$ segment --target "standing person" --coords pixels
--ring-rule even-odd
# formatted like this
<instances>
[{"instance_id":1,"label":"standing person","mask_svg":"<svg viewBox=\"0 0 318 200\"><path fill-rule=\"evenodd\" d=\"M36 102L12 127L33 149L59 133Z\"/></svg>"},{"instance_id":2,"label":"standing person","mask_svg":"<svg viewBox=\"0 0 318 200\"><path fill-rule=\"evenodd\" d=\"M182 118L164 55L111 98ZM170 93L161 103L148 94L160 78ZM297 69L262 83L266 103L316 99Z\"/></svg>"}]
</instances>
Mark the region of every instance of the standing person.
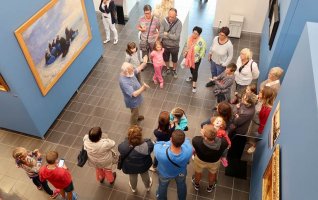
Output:
<instances>
[{"instance_id":1,"label":"standing person","mask_svg":"<svg viewBox=\"0 0 318 200\"><path fill-rule=\"evenodd\" d=\"M259 75L259 71L257 63L252 59L252 52L249 48L245 48L241 50L240 55L237 60L237 69L235 72L236 90L241 97L247 86L251 84L253 80L257 79Z\"/></svg>"},{"instance_id":2,"label":"standing person","mask_svg":"<svg viewBox=\"0 0 318 200\"><path fill-rule=\"evenodd\" d=\"M135 43L136 42L129 42L127 45L126 53L125 58L125 62L127 62L133 65L134 69L138 68L138 67L142 62L142 60L140 58L138 49ZM141 76L139 72L136 76L140 84L141 82ZM145 63L146 63L148 59L145 55L143 59Z\"/></svg>"},{"instance_id":3,"label":"standing person","mask_svg":"<svg viewBox=\"0 0 318 200\"><path fill-rule=\"evenodd\" d=\"M144 11L144 16L140 17L137 25L137 29L141 32L140 39L140 48L142 52L142 57L146 55L152 51L153 49L154 44L157 39L158 35L158 31L160 27L160 24L159 19L152 15L152 8L149 4L145 5L143 9Z\"/></svg>"},{"instance_id":4,"label":"standing person","mask_svg":"<svg viewBox=\"0 0 318 200\"><path fill-rule=\"evenodd\" d=\"M152 159L150 155L154 147L153 142L149 139L143 139L142 132L142 128L136 125L135 125L128 129L128 137L118 146L118 150L122 158L126 158L122 161L123 163L122 168L122 172L129 175L129 185L133 193L137 192L136 191L138 178L139 173L145 186L147 191L150 191L152 183L152 179L149 175L148 171L152 164Z\"/></svg>"},{"instance_id":5,"label":"standing person","mask_svg":"<svg viewBox=\"0 0 318 200\"><path fill-rule=\"evenodd\" d=\"M185 200L187 193L186 181L187 169L187 165L192 155L193 149L189 138L185 139L185 133L181 130L175 130L172 134L170 141L168 142L161 141L156 143L154 148L155 156L158 161L158 167L159 186L157 192L157 200L167 200L167 191L169 183L172 179L175 179L177 186L178 200Z\"/></svg>"},{"instance_id":6,"label":"standing person","mask_svg":"<svg viewBox=\"0 0 318 200\"><path fill-rule=\"evenodd\" d=\"M57 164L59 163L58 156L58 152L54 151L49 151L46 155L46 157L47 165L41 167L39 173L41 182L48 180L55 188L60 189L60 193L65 200L65 193L67 193L67 198L68 200L72 200L73 198L73 192L74 188L71 175L67 168L65 164L59 168Z\"/></svg>"},{"instance_id":7,"label":"standing person","mask_svg":"<svg viewBox=\"0 0 318 200\"><path fill-rule=\"evenodd\" d=\"M222 27L219 32L218 36L216 36L213 40L211 47L210 47L208 59L211 63L211 70L212 78L217 76L221 74L224 71L226 66L230 63L233 57L233 46L231 42L228 37L230 33L230 31L228 27ZM206 84L206 87L210 87L213 86L213 82L211 81Z\"/></svg>"},{"instance_id":8,"label":"standing person","mask_svg":"<svg viewBox=\"0 0 318 200\"><path fill-rule=\"evenodd\" d=\"M143 100L142 95L141 95L149 86L145 83L141 86L136 77L136 76L146 65L146 63L141 64L138 68L134 69L132 64L125 62L124 62L121 68L121 71L119 79L120 88L121 88L124 98L125 103L127 108L131 109L131 113L130 124L133 125L137 125L138 121L142 121L145 117L141 115L139 115L139 107L141 104Z\"/></svg>"},{"instance_id":9,"label":"standing person","mask_svg":"<svg viewBox=\"0 0 318 200\"><path fill-rule=\"evenodd\" d=\"M175 129L175 128L174 124L170 124L170 116L169 112L165 111L162 111L159 116L157 129L154 130L154 134L156 138L156 142L163 141L167 142L168 141L170 140L172 133ZM152 171L156 171L156 170L158 163L158 162L155 156L154 157L154 161L153 166L148 170Z\"/></svg>"},{"instance_id":10,"label":"standing person","mask_svg":"<svg viewBox=\"0 0 318 200\"><path fill-rule=\"evenodd\" d=\"M31 152L28 152L25 148L21 147L17 147L13 150L12 155L15 160L16 164L18 168L22 168L26 173L30 179L31 179L38 190L44 189L46 193L50 195L50 198L54 199L59 195L60 191L59 189L54 190L54 193L50 188L46 180L42 181L40 181L39 174L39 170L41 166L42 161L40 152L36 149Z\"/></svg>"},{"instance_id":11,"label":"standing person","mask_svg":"<svg viewBox=\"0 0 318 200\"><path fill-rule=\"evenodd\" d=\"M202 32L202 28L197 26L193 27L192 35L188 38L186 50L184 53L184 57L186 58L186 64L190 69L192 77L188 77L185 81L190 82L192 81L192 92L194 93L197 91L196 86L196 84L198 76L198 72L201 61L201 59L205 56L206 48L206 43L204 39L200 36Z\"/></svg>"},{"instance_id":12,"label":"standing person","mask_svg":"<svg viewBox=\"0 0 318 200\"><path fill-rule=\"evenodd\" d=\"M195 152L194 161L194 170L195 172L192 178L192 182L195 190L199 191L200 185L199 185L202 175L203 169L207 169L209 171L208 176L208 181L209 185L206 189L207 192L212 192L216 186L217 178L217 172L219 168L220 164L220 159L223 153L226 149L228 145L225 138L220 138L216 137L218 131L211 125L204 125L201 131L201 136L195 136L192 140L192 144L194 148Z\"/></svg>"},{"instance_id":13,"label":"standing person","mask_svg":"<svg viewBox=\"0 0 318 200\"><path fill-rule=\"evenodd\" d=\"M165 65L163 58L163 54L165 49L164 48L163 49L160 41L156 41L154 45L153 51L152 51L150 55L150 60L151 58L154 68L154 74L153 78L154 84L158 84L159 81L160 87L161 88L163 88L164 82L161 72L162 72L163 65Z\"/></svg>"},{"instance_id":14,"label":"standing person","mask_svg":"<svg viewBox=\"0 0 318 200\"><path fill-rule=\"evenodd\" d=\"M102 13L102 21L105 29L106 35L106 39L103 43L105 44L109 42L110 40L110 31L111 29L114 35L114 40L113 44L117 44L118 42L118 33L115 25L117 17L116 14L116 8L115 4L113 0L101 0L101 2L99 8L99 9Z\"/></svg>"},{"instance_id":15,"label":"standing person","mask_svg":"<svg viewBox=\"0 0 318 200\"><path fill-rule=\"evenodd\" d=\"M278 67L274 67L272 68L271 68L268 74L268 79L267 79L260 84L260 89L261 91L263 87L266 86L270 87L274 89L277 94L280 88L280 79L282 76L284 72L284 70L282 68Z\"/></svg>"},{"instance_id":16,"label":"standing person","mask_svg":"<svg viewBox=\"0 0 318 200\"><path fill-rule=\"evenodd\" d=\"M163 46L165 49L164 54L163 54L167 69L163 72L163 77L171 72L169 64L170 58L170 54L173 65L172 70L172 74L176 79L177 77L177 70L176 72L177 66L178 56L179 50L180 36L182 29L182 25L181 21L177 18L177 10L174 8L170 8L169 12L168 13L168 17L164 18L161 22L160 29L160 33L159 35L162 40Z\"/></svg>"},{"instance_id":17,"label":"standing person","mask_svg":"<svg viewBox=\"0 0 318 200\"><path fill-rule=\"evenodd\" d=\"M112 140L107 138L102 138L102 131L100 127L93 127L89 132L88 134L84 136L83 140L84 144L84 148L87 152L88 158L88 164L91 166L95 167L96 171L96 178L100 183L104 183L105 177L109 184L113 184L115 182L116 176L116 172L112 171L113 162L112 149L113 149L115 145L115 141Z\"/></svg>"}]
</instances>

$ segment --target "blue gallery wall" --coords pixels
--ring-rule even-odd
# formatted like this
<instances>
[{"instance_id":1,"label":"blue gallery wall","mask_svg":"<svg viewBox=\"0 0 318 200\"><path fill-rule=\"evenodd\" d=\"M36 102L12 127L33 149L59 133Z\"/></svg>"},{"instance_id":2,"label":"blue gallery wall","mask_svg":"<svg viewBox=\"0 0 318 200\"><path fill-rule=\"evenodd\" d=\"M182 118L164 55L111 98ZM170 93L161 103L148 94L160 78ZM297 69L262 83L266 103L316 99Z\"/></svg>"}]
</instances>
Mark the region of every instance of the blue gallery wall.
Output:
<instances>
[{"instance_id":1,"label":"blue gallery wall","mask_svg":"<svg viewBox=\"0 0 318 200\"><path fill-rule=\"evenodd\" d=\"M0 92L0 127L18 131L37 136L42 137L54 121L95 64L103 53L103 48L98 27L95 11L92 0L85 0L85 4L92 33L92 39L81 53L70 66L68 69L48 93L45 97L42 95L33 76L26 60L13 32L50 1L46 0L41 0L39 1L4 1L0 9L0 22L1 26L0 33L0 72L3 76L11 89L9 93Z\"/></svg>"},{"instance_id":2,"label":"blue gallery wall","mask_svg":"<svg viewBox=\"0 0 318 200\"><path fill-rule=\"evenodd\" d=\"M280 146L281 153L280 154L280 185L281 200L317 199L318 191L317 183L318 177L317 169L318 169L317 149L318 133L317 97L318 87L318 37L318 23L307 23L294 52L283 83L278 96L273 107L273 111L280 100L281 114L281 133L277 141ZM268 146L268 136L271 126L272 112L263 133L263 140L258 143L253 162L252 170L250 196L250 200L258 200L262 199L262 177L273 151Z\"/></svg>"},{"instance_id":3,"label":"blue gallery wall","mask_svg":"<svg viewBox=\"0 0 318 200\"><path fill-rule=\"evenodd\" d=\"M276 36L271 50L269 50L268 42L269 40L269 20L267 16L266 18L262 33L261 41L260 54L260 75L259 80L260 82L266 79L268 71L271 67L276 66L280 66L286 71L289 64L294 51L305 24L307 21L314 22L318 22L318 15L316 9L318 6L318 0L278 0L279 7L280 11L280 22Z\"/></svg>"}]
</instances>

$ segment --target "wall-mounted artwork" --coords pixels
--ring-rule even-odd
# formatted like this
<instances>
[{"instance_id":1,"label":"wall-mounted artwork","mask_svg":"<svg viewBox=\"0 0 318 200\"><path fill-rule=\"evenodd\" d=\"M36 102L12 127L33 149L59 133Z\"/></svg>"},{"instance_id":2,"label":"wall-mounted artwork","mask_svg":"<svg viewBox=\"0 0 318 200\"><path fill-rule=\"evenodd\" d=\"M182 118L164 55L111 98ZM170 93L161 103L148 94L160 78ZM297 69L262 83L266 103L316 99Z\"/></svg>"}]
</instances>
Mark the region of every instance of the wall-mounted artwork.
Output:
<instances>
[{"instance_id":1,"label":"wall-mounted artwork","mask_svg":"<svg viewBox=\"0 0 318 200\"><path fill-rule=\"evenodd\" d=\"M280 198L280 154L279 145L276 145L275 149L265 171L263 175L262 184L262 200L279 200Z\"/></svg>"},{"instance_id":2,"label":"wall-mounted artwork","mask_svg":"<svg viewBox=\"0 0 318 200\"><path fill-rule=\"evenodd\" d=\"M276 142L276 141L280 134L280 102L278 102L278 103L273 114L271 124L271 131L269 135L270 135L269 141L270 145L269 144L270 148L274 148L273 147Z\"/></svg>"},{"instance_id":3,"label":"wall-mounted artwork","mask_svg":"<svg viewBox=\"0 0 318 200\"><path fill-rule=\"evenodd\" d=\"M279 12L279 8L278 3L276 0L273 0L274 2L270 11L268 12L271 13L272 13L270 18L269 21L270 22L269 25L269 49L271 50L273 44L278 28L280 20Z\"/></svg>"},{"instance_id":4,"label":"wall-mounted artwork","mask_svg":"<svg viewBox=\"0 0 318 200\"><path fill-rule=\"evenodd\" d=\"M8 92L10 90L7 84L1 74L0 75L0 91Z\"/></svg>"},{"instance_id":5,"label":"wall-mounted artwork","mask_svg":"<svg viewBox=\"0 0 318 200\"><path fill-rule=\"evenodd\" d=\"M269 20L270 19L272 18L273 10L273 6L276 2L278 0L269 0L268 16Z\"/></svg>"},{"instance_id":6,"label":"wall-mounted artwork","mask_svg":"<svg viewBox=\"0 0 318 200\"><path fill-rule=\"evenodd\" d=\"M52 0L20 27L15 32L16 37L27 61L38 85L43 96L45 96L76 58L86 46L92 37L85 6L85 0Z\"/></svg>"}]
</instances>

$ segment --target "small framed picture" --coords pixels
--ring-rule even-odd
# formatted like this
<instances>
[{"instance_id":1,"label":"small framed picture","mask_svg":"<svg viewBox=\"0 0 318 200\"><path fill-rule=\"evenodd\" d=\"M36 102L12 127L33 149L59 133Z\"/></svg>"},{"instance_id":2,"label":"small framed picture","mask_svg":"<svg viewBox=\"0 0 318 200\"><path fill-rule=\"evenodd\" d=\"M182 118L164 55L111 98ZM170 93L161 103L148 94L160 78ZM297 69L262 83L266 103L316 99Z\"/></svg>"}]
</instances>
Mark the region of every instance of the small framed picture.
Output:
<instances>
[{"instance_id":1,"label":"small framed picture","mask_svg":"<svg viewBox=\"0 0 318 200\"><path fill-rule=\"evenodd\" d=\"M262 182L262 200L279 200L280 198L280 146L276 145L275 149L265 171L263 175Z\"/></svg>"},{"instance_id":2,"label":"small framed picture","mask_svg":"<svg viewBox=\"0 0 318 200\"><path fill-rule=\"evenodd\" d=\"M0 75L0 91L2 91L6 92L10 91L10 90L7 84L1 74Z\"/></svg>"},{"instance_id":3,"label":"small framed picture","mask_svg":"<svg viewBox=\"0 0 318 200\"><path fill-rule=\"evenodd\" d=\"M278 103L273 114L271 124L271 130L270 134L269 143L270 148L274 148L273 147L276 142L276 141L280 134L280 102L278 102Z\"/></svg>"}]
</instances>

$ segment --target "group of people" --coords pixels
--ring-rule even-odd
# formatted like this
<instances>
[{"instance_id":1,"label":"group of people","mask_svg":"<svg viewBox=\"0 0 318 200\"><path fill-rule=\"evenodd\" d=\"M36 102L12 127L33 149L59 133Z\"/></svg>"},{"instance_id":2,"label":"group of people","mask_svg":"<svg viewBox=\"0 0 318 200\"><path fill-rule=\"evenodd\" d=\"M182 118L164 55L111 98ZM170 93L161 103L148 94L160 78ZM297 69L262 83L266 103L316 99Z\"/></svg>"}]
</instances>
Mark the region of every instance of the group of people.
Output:
<instances>
[{"instance_id":1,"label":"group of people","mask_svg":"<svg viewBox=\"0 0 318 200\"><path fill-rule=\"evenodd\" d=\"M137 28L140 32L140 40L139 47L142 52L142 60L140 57L137 45L134 41L127 44L125 61L122 66L119 78L119 84L124 97L125 106L131 110L130 127L127 131L127 137L118 146L123 173L129 176L128 185L134 194L137 189L138 173L141 177L147 191L150 191L153 181L149 174L149 170L157 172L159 184L156 193L157 199L161 200L167 199L167 190L170 181L174 179L177 185L178 198L182 200L186 199L187 191L186 180L188 163L193 162L194 168L191 179L195 190L200 190L203 169L208 169L208 184L206 191L211 193L216 186L217 178L217 172L221 163L227 168L227 154L233 144L235 135L262 134L276 97L280 87L280 79L284 72L279 66L271 69L266 80L260 84L259 92L257 92L256 81L259 75L257 63L252 59L252 52L247 48L242 49L236 63L231 63L233 55L233 46L228 37L230 32L228 27L222 27L213 41L208 57L211 64L211 78L205 87L212 87L217 100L217 105L213 108L212 117L201 123L201 133L191 139L185 133L189 131L188 119L184 110L178 107L169 112L165 111L160 112L158 119L158 126L153 132L155 139L145 138L139 122L145 118L139 112L139 108L143 100L142 93L148 89L149 85L143 82L140 73L146 66L150 59L154 68L153 82L159 84L160 88L164 88L164 76L170 73L177 79L177 66L179 50L180 35L182 28L182 23L177 17L177 9L171 8L168 13L168 17L164 18L161 22L151 14L151 5L144 5L144 15L139 20ZM24 147L16 147L12 155L18 167L23 168L39 190L43 188L53 199L60 194L70 200L76 197L72 181L72 177L65 164L59 165L58 152L50 151L46 153L46 165L42 165L42 158L40 153L37 149L29 153ZM96 169L96 179L102 184L105 180L112 185L116 179L116 173L113 166L117 163L117 154L115 141L102 132L101 127L94 127L83 137L83 148L87 151L88 159L88 164ZM184 63L190 70L191 76L185 80L192 83L192 92L196 92L199 66L206 53L206 43L201 36L202 28L195 25L183 53ZM114 2L109 0L101 0L100 9L103 14L103 22L105 26L111 27L115 35L114 44L118 43L118 36L114 24L115 17L113 16ZM255 141L249 140L250 147L247 153L253 153L256 146ZM56 188L53 192L48 185L47 180ZM106 38L105 43L109 42L109 28ZM169 65L171 56L172 66ZM235 92L231 89L235 86Z\"/></svg>"},{"instance_id":2,"label":"group of people","mask_svg":"<svg viewBox=\"0 0 318 200\"><path fill-rule=\"evenodd\" d=\"M164 128L165 132L170 132L172 137L168 133L170 140L161 141L157 136L157 141L154 146L154 164L150 167L149 162L147 167L154 171L158 168L159 182L157 193L158 199L166 199L166 187L170 179L176 179L179 199L184 199L185 189L183 180L186 173L185 168L190 158L194 153L194 165L195 171L192 179L194 187L198 191L203 168L207 168L209 172L209 185L206 191L212 191L216 182L216 172L220 162L226 167L228 163L226 157L236 135L261 135L278 92L283 71L280 67L275 67L270 70L267 80L261 83L258 92L256 83L260 72L257 64L252 58L252 51L247 48L242 49L236 63L231 63L233 56L233 46L229 38L230 31L228 27L222 27L214 39L210 48L208 58L211 64L211 78L205 87L212 87L218 103L213 109L215 116L202 123L201 136L196 136L192 141L192 153L187 154L186 152L190 145L187 139L181 139L181 133L173 131L168 127ZM177 17L177 9L171 8L168 13L168 17L164 18L161 22L151 15L151 6L144 5L144 15L140 18L137 27L141 33L139 46L142 52L142 62L139 57L137 44L132 42L127 45L126 58L121 70L119 81L127 108L130 108L132 113L130 122L133 127L139 127L139 121L143 120L144 116L140 115L138 111L142 101L142 93L150 87L146 83L142 83L140 73L147 64L149 56L154 68L153 82L160 85L162 89L164 85L164 76L170 73L177 79L177 66L179 49L180 35L183 25ZM195 25L185 47L182 64L190 69L191 76L186 78L186 82L192 82L192 92L196 92L199 66L206 53L206 43L201 36L202 28ZM255 141L249 140L250 147L247 153L254 153L256 145ZM184 159L170 159L170 151L181 158L180 153L184 154ZM158 130L163 130L162 120L159 119ZM144 181L147 189L151 181ZM171 55L172 66L169 65ZM142 174L142 180L147 175ZM131 185L132 191L136 188ZM180 139L178 144L176 137ZM243 148L238 154L242 154ZM160 116L165 115L161 112Z\"/></svg>"}]
</instances>

